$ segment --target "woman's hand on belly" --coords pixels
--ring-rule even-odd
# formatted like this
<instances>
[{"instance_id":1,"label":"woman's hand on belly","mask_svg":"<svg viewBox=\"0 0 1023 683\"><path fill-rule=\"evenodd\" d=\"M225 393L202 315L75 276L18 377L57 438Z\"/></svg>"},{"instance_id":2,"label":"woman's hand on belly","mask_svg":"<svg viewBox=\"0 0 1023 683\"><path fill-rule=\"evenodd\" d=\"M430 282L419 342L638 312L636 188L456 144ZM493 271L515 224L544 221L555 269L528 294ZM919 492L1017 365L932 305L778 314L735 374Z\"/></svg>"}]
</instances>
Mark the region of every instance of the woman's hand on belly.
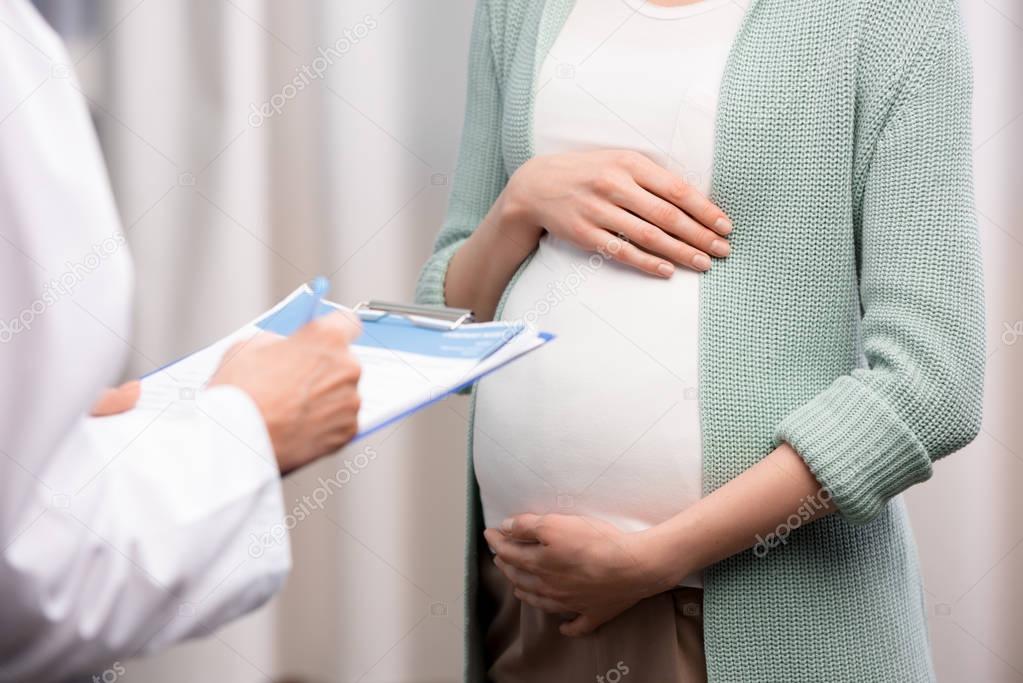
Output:
<instances>
[{"instance_id":1,"label":"woman's hand on belly","mask_svg":"<svg viewBox=\"0 0 1023 683\"><path fill-rule=\"evenodd\" d=\"M645 598L671 588L677 580L657 574L656 566L648 561L642 535L626 533L606 521L588 517L551 514L541 515L523 514L506 521L502 529L486 529L485 538L496 554L495 563L515 587L515 596L530 605L551 613L576 615L561 625L561 632L568 637L585 635Z\"/></svg>"},{"instance_id":2,"label":"woman's hand on belly","mask_svg":"<svg viewBox=\"0 0 1023 683\"><path fill-rule=\"evenodd\" d=\"M579 615L561 626L562 634L574 636L588 633L645 597L670 589L692 573L752 547L757 558L782 543L792 530L836 511L830 491L822 486L798 452L785 442L749 469L664 522L636 533L625 533L606 522L581 516L523 514L504 521L501 529L486 529L485 538L497 555L497 564L516 587L516 595L525 602L552 613L571 612Z\"/></svg>"},{"instance_id":3,"label":"woman's hand on belly","mask_svg":"<svg viewBox=\"0 0 1023 683\"><path fill-rule=\"evenodd\" d=\"M451 258L443 285L447 305L473 309L479 322L492 319L501 296L519 266L536 247L545 230L564 241L665 279L672 275L675 263L701 272L711 268L710 256L727 257L731 248L724 237L732 231L731 223L721 210L683 180L636 151L604 150L542 156L529 160L514 173L482 221Z\"/></svg>"},{"instance_id":4,"label":"woman's hand on belly","mask_svg":"<svg viewBox=\"0 0 1023 683\"><path fill-rule=\"evenodd\" d=\"M731 249L725 237L733 228L724 213L695 188L640 153L622 150L600 150L534 157L520 167L511 178L505 190L506 201L518 209L514 211L559 238L591 251L596 251L641 270L662 277L670 277L676 264L703 272L711 267L710 256L726 257Z\"/></svg>"}]
</instances>

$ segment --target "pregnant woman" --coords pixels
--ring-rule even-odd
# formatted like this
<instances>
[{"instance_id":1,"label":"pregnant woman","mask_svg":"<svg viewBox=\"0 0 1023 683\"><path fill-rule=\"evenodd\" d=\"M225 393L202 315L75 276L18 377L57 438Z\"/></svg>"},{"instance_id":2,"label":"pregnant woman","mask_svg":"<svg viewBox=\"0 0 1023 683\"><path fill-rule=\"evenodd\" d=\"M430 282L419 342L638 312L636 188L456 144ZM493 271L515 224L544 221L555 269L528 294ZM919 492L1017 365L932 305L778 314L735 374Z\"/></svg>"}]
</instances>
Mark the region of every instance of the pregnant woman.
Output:
<instances>
[{"instance_id":1,"label":"pregnant woman","mask_svg":"<svg viewBox=\"0 0 1023 683\"><path fill-rule=\"evenodd\" d=\"M559 336L549 347L481 383L475 392L470 457L467 678L473 681L932 681L920 575L901 491L930 477L934 461L968 444L979 430L984 352L981 277L971 188L969 59L953 0L754 0L750 2L643 0L479 0L474 28L467 109L459 165L446 222L419 282L420 301L475 309L479 318L525 319Z\"/></svg>"}]
</instances>

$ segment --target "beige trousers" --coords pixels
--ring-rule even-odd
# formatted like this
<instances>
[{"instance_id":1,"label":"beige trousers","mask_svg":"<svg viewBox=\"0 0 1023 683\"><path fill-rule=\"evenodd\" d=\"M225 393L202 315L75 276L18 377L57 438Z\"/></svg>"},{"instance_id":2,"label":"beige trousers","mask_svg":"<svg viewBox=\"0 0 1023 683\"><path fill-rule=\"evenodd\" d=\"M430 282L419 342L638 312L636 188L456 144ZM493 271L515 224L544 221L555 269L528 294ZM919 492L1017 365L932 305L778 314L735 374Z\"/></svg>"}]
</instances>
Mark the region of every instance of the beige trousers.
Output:
<instances>
[{"instance_id":1,"label":"beige trousers","mask_svg":"<svg viewBox=\"0 0 1023 683\"><path fill-rule=\"evenodd\" d=\"M563 619L527 605L515 598L511 584L494 564L491 556L484 548L480 562L480 588L493 616L485 632L488 679L497 683L700 683L707 681L703 646L702 589L683 587L645 599L589 635L579 638L561 636L558 628Z\"/></svg>"}]
</instances>

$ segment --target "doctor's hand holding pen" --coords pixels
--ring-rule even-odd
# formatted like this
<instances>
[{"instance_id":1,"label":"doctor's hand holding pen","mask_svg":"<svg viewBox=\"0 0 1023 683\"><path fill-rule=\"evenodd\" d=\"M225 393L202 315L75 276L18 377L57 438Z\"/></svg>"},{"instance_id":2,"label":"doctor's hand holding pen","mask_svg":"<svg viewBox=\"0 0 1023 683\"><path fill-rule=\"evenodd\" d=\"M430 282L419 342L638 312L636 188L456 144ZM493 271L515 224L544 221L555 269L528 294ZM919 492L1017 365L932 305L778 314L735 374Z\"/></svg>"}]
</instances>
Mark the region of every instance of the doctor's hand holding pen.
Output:
<instances>
[{"instance_id":1,"label":"doctor's hand holding pen","mask_svg":"<svg viewBox=\"0 0 1023 683\"><path fill-rule=\"evenodd\" d=\"M285 338L271 333L263 333L229 348L209 385L233 385L243 390L253 399L264 419L281 473L286 473L340 449L357 434L357 416L360 404L357 386L360 375L360 365L348 346L361 332L361 324L355 316L337 312L312 320L290 337ZM93 416L113 415L133 409L140 395L140 382L132 381L105 392L91 410Z\"/></svg>"}]
</instances>

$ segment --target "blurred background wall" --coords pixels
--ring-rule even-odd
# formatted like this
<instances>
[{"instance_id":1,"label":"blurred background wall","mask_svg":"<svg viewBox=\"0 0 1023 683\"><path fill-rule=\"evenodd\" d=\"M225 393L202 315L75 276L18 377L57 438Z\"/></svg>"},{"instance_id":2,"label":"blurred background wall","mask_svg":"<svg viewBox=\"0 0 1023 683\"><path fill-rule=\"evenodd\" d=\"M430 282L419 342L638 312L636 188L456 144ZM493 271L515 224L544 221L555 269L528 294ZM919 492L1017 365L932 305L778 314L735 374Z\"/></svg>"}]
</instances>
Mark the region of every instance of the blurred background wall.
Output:
<instances>
[{"instance_id":1,"label":"blurred background wall","mask_svg":"<svg viewBox=\"0 0 1023 683\"><path fill-rule=\"evenodd\" d=\"M304 280L320 273L331 275L334 299L350 303L369 298L410 299L416 273L440 224L450 186L461 121L472 0L366 0L287 2L260 0L37 0L69 42L74 65L94 112L137 270L136 332L129 374L150 370L237 327ZM378 457L292 532L296 568L283 594L261 611L203 641L186 644L151 660L126 662L123 681L454 681L461 670L463 498L466 402L455 398L372 439ZM985 429L974 445L938 466L933 480L908 494L925 570L932 639L940 680L1023 682L1023 469L1023 387L1023 177L1018 157L1023 149L1023 6L1016 0L962 0L973 49L976 81L974 138L978 209L986 262L989 359ZM284 484L287 502L308 494L341 466L332 458L292 477Z\"/></svg>"}]
</instances>

